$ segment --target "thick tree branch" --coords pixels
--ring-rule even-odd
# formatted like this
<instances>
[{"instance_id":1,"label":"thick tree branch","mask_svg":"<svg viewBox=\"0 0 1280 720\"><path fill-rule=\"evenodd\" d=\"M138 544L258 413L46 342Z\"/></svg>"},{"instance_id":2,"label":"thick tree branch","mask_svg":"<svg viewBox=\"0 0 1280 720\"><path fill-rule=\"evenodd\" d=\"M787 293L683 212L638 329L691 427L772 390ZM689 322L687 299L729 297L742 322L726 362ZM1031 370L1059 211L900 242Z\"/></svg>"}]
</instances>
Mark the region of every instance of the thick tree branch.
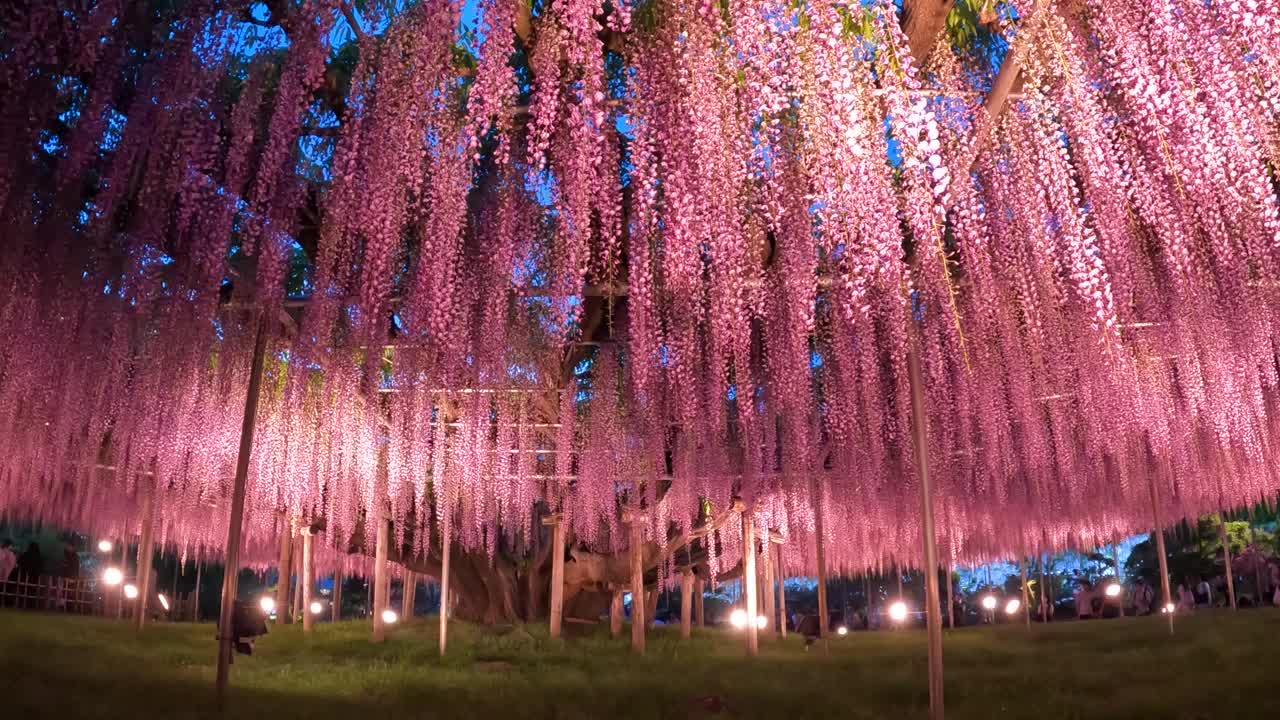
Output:
<instances>
[{"instance_id":1,"label":"thick tree branch","mask_svg":"<svg viewBox=\"0 0 1280 720\"><path fill-rule=\"evenodd\" d=\"M903 0L902 21L903 30L907 37L910 49L918 67L924 65L937 42L938 37L945 27L946 18L954 6L954 0Z\"/></svg>"}]
</instances>

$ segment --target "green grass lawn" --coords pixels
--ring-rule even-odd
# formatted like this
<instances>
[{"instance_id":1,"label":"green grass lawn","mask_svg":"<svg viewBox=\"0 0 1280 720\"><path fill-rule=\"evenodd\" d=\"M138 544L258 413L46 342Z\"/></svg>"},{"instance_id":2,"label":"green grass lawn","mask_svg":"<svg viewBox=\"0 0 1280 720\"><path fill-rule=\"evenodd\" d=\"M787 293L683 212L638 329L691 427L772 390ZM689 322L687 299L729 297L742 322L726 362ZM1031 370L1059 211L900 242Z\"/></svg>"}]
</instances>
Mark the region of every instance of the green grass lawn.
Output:
<instances>
[{"instance_id":1,"label":"green grass lawn","mask_svg":"<svg viewBox=\"0 0 1280 720\"><path fill-rule=\"evenodd\" d=\"M829 654L805 650L799 639L762 643L759 658L745 658L738 636L717 630L698 632L690 643L680 642L677 627L651 632L647 657L631 657L626 639L610 640L606 633L552 642L540 626L501 632L460 625L451 628L449 657L437 657L435 622L422 620L395 628L387 644L369 644L367 623L320 624L310 640L295 626L273 628L250 657L236 658L228 717L370 720L377 718L775 718L923 718L927 708L925 637L923 631L859 633L831 640ZM962 629L944 636L948 718L1280 718L1280 611L1260 610L1182 617L1172 638L1159 617L1061 624L1027 630L1018 625ZM140 638L126 624L96 619L0 611L0 718L137 718L143 720L214 717L213 679L216 649L211 625L163 624L149 626Z\"/></svg>"}]
</instances>

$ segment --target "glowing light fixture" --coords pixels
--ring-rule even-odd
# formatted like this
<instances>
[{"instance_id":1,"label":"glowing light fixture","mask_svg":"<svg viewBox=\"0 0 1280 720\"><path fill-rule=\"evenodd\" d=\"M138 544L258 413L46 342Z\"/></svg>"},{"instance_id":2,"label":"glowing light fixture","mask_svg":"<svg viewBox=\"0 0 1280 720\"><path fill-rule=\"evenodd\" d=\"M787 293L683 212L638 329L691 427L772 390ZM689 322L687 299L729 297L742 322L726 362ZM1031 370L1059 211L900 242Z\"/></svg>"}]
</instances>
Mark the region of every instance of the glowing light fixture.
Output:
<instances>
[{"instance_id":1,"label":"glowing light fixture","mask_svg":"<svg viewBox=\"0 0 1280 720\"><path fill-rule=\"evenodd\" d=\"M993 610L997 607L998 601L994 595L987 595L982 600L982 605L985 610Z\"/></svg>"},{"instance_id":2,"label":"glowing light fixture","mask_svg":"<svg viewBox=\"0 0 1280 720\"><path fill-rule=\"evenodd\" d=\"M1105 590L1105 595L1110 598L1115 598L1120 596L1122 592L1122 586L1118 583L1112 583L1107 586Z\"/></svg>"},{"instance_id":3,"label":"glowing light fixture","mask_svg":"<svg viewBox=\"0 0 1280 720\"><path fill-rule=\"evenodd\" d=\"M1169 603L1165 605L1162 611L1165 613L1174 613L1176 609L1176 605L1173 603Z\"/></svg>"},{"instance_id":4,"label":"glowing light fixture","mask_svg":"<svg viewBox=\"0 0 1280 720\"><path fill-rule=\"evenodd\" d=\"M318 601L312 601L309 607L310 611L313 615L318 615L322 613L323 609L323 604Z\"/></svg>"},{"instance_id":5,"label":"glowing light fixture","mask_svg":"<svg viewBox=\"0 0 1280 720\"><path fill-rule=\"evenodd\" d=\"M397 622L398 616L394 610L388 608L383 610L381 613L382 622L386 624L393 624Z\"/></svg>"},{"instance_id":6,"label":"glowing light fixture","mask_svg":"<svg viewBox=\"0 0 1280 720\"><path fill-rule=\"evenodd\" d=\"M1012 615L1018 612L1021 606L1021 601L1015 598L1008 601L1005 607L1005 614Z\"/></svg>"},{"instance_id":7,"label":"glowing light fixture","mask_svg":"<svg viewBox=\"0 0 1280 720\"><path fill-rule=\"evenodd\" d=\"M170 605L168 599L162 594L158 594L158 600L160 604L165 611L170 611Z\"/></svg>"},{"instance_id":8,"label":"glowing light fixture","mask_svg":"<svg viewBox=\"0 0 1280 720\"><path fill-rule=\"evenodd\" d=\"M756 619L756 628L762 630L766 628L767 624L767 617L760 615Z\"/></svg>"},{"instance_id":9,"label":"glowing light fixture","mask_svg":"<svg viewBox=\"0 0 1280 720\"><path fill-rule=\"evenodd\" d=\"M120 569L113 567L108 567L103 574L103 582L109 586L116 586L123 582L123 574Z\"/></svg>"},{"instance_id":10,"label":"glowing light fixture","mask_svg":"<svg viewBox=\"0 0 1280 720\"><path fill-rule=\"evenodd\" d=\"M848 634L848 628L842 625L837 627L836 631L839 636L844 636Z\"/></svg>"},{"instance_id":11,"label":"glowing light fixture","mask_svg":"<svg viewBox=\"0 0 1280 720\"><path fill-rule=\"evenodd\" d=\"M901 601L897 601L892 604L889 609L889 617L895 622L902 622L907 618L908 612L907 605Z\"/></svg>"},{"instance_id":12,"label":"glowing light fixture","mask_svg":"<svg viewBox=\"0 0 1280 720\"><path fill-rule=\"evenodd\" d=\"M264 613L269 614L274 613L276 606L274 599L268 596L263 596L259 602L260 607Z\"/></svg>"},{"instance_id":13,"label":"glowing light fixture","mask_svg":"<svg viewBox=\"0 0 1280 720\"><path fill-rule=\"evenodd\" d=\"M131 600L137 598L139 594L139 591L136 585L132 584L125 584L123 588L124 594L126 598Z\"/></svg>"},{"instance_id":14,"label":"glowing light fixture","mask_svg":"<svg viewBox=\"0 0 1280 720\"><path fill-rule=\"evenodd\" d=\"M105 553L111 552L113 548L113 544L109 539L103 539L98 542L97 546L99 551Z\"/></svg>"},{"instance_id":15,"label":"glowing light fixture","mask_svg":"<svg viewBox=\"0 0 1280 720\"><path fill-rule=\"evenodd\" d=\"M745 610L741 609L734 609L730 615L730 624L736 629L743 629L746 627L747 617Z\"/></svg>"}]
</instances>

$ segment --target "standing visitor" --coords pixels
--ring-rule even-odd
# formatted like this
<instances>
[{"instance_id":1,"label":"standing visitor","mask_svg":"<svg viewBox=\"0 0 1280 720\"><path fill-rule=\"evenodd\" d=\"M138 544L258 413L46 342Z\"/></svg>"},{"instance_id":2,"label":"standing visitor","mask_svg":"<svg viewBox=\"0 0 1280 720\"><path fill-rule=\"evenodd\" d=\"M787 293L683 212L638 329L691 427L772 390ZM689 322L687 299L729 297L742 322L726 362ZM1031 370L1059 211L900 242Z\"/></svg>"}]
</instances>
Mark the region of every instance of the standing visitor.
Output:
<instances>
[{"instance_id":1,"label":"standing visitor","mask_svg":"<svg viewBox=\"0 0 1280 720\"><path fill-rule=\"evenodd\" d=\"M1076 608L1078 619L1089 619L1093 617L1093 596L1092 589L1088 581L1082 577L1078 577L1076 581L1076 588L1073 594L1073 598Z\"/></svg>"},{"instance_id":2,"label":"standing visitor","mask_svg":"<svg viewBox=\"0 0 1280 720\"><path fill-rule=\"evenodd\" d=\"M1144 578L1138 577L1135 582L1133 594L1133 601L1135 614L1141 616L1150 614L1153 600L1153 591L1150 585L1146 583Z\"/></svg>"},{"instance_id":3,"label":"standing visitor","mask_svg":"<svg viewBox=\"0 0 1280 720\"><path fill-rule=\"evenodd\" d=\"M1203 607L1212 607L1213 603L1213 598L1212 587L1208 581L1201 577L1196 589L1195 596L1195 605Z\"/></svg>"},{"instance_id":4,"label":"standing visitor","mask_svg":"<svg viewBox=\"0 0 1280 720\"><path fill-rule=\"evenodd\" d=\"M43 560L38 543L33 541L18 559L17 564L17 577L21 586L28 589L34 587L44 572ZM25 599L21 607L36 607L36 592L23 589L19 594Z\"/></svg>"},{"instance_id":5,"label":"standing visitor","mask_svg":"<svg viewBox=\"0 0 1280 720\"><path fill-rule=\"evenodd\" d=\"M1177 591L1177 598L1176 611L1189 613L1193 611L1196 605L1196 600L1195 596L1188 587L1186 583L1179 583Z\"/></svg>"}]
</instances>

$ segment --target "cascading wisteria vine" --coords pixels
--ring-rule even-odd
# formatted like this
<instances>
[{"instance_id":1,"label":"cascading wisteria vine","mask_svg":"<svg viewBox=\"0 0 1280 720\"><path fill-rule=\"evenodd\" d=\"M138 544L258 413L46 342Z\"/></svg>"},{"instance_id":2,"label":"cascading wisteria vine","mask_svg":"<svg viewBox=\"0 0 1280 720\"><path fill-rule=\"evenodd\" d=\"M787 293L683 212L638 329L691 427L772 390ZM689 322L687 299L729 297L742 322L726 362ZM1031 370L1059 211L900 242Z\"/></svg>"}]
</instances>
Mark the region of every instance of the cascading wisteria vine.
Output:
<instances>
[{"instance_id":1,"label":"cascading wisteria vine","mask_svg":"<svg viewBox=\"0 0 1280 720\"><path fill-rule=\"evenodd\" d=\"M542 546L539 515L560 512L577 551L612 556L629 546L624 508L645 510L644 538L659 549L744 498L760 525L784 533L790 573L813 568L816 505L822 502L827 562L838 569L918 562L920 525L906 366L909 351L922 361L940 541L949 562L1104 541L1151 526L1153 483L1167 519L1275 496L1280 387L1276 319L1280 304L1280 3L1118 0L1008 5L1003 15L1025 43L1021 88L980 138L979 101L995 69L943 44L928 59L912 57L894 2L757 0L612 2L491 0L420 3L356 27L342 2L306 0L271 22L200 0L143 16L105 0L60 15L35 4L0 32L0 221L0 462L0 513L121 535L137 531L137 497L155 492L161 540L206 555L222 544L257 316L271 329L245 520L247 565L270 564L285 516L324 524L321 568L360 569L345 551L388 517L401 555L438 556L444 538L493 566ZM700 561L722 574L740 560L739 528L729 522L702 544Z\"/></svg>"}]
</instances>

